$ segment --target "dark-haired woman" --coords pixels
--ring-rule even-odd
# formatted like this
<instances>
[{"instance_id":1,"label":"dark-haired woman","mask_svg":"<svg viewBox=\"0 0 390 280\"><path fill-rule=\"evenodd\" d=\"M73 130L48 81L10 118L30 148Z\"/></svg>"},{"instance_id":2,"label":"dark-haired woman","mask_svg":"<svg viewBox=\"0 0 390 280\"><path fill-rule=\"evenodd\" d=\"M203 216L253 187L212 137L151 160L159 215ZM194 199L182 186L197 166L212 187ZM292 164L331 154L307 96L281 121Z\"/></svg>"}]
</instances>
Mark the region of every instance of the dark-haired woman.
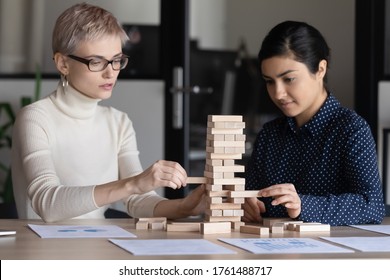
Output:
<instances>
[{"instance_id":1,"label":"dark-haired woman","mask_svg":"<svg viewBox=\"0 0 390 280\"><path fill-rule=\"evenodd\" d=\"M308 222L318 222L339 225L381 223L384 216L384 206L382 189L378 170L375 143L369 126L364 119L351 110L343 107L326 86L326 77L330 56L330 50L324 38L318 30L305 22L286 21L275 26L264 39L258 57L262 76L265 81L270 98L282 112L284 116L265 124L257 136L251 158L246 170L246 188L252 190L260 190L261 199L246 199L244 221L259 221L263 217L288 217Z\"/></svg>"}]
</instances>

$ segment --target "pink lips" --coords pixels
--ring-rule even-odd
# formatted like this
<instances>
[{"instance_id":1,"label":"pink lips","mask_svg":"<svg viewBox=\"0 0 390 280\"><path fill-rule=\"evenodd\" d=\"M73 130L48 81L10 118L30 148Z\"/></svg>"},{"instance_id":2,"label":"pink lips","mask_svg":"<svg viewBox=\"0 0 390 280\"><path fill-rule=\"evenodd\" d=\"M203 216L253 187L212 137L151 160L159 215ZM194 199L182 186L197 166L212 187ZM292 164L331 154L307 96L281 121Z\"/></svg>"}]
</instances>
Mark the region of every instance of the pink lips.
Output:
<instances>
[{"instance_id":1,"label":"pink lips","mask_svg":"<svg viewBox=\"0 0 390 280\"><path fill-rule=\"evenodd\" d=\"M293 105L293 101L289 102L281 102L279 103L280 107L284 108L288 108L292 103Z\"/></svg>"},{"instance_id":2,"label":"pink lips","mask_svg":"<svg viewBox=\"0 0 390 280\"><path fill-rule=\"evenodd\" d=\"M99 87L105 90L112 90L113 86L113 84L111 83L109 84L104 84L100 86Z\"/></svg>"}]
</instances>

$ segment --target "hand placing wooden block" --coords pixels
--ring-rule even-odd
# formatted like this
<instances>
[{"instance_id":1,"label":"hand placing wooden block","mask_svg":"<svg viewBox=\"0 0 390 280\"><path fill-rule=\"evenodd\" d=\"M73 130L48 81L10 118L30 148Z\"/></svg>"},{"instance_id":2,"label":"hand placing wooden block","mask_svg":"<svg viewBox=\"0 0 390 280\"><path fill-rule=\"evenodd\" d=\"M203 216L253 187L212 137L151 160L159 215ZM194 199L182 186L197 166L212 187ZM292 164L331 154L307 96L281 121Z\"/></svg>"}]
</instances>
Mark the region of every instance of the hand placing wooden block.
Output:
<instances>
[{"instance_id":1,"label":"hand placing wooden block","mask_svg":"<svg viewBox=\"0 0 390 280\"><path fill-rule=\"evenodd\" d=\"M205 177L187 177L186 183L189 184L206 184L207 182L207 178Z\"/></svg>"}]
</instances>

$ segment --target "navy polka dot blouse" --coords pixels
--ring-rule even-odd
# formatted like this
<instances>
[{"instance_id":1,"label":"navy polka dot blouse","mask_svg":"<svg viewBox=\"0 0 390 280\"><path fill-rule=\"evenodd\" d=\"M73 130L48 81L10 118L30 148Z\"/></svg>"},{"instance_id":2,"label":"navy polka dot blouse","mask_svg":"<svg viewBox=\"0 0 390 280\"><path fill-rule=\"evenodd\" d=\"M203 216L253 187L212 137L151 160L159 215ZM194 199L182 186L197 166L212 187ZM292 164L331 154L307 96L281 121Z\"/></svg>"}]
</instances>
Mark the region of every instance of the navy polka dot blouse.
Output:
<instances>
[{"instance_id":1,"label":"navy polka dot blouse","mask_svg":"<svg viewBox=\"0 0 390 280\"><path fill-rule=\"evenodd\" d=\"M275 184L288 183L293 183L301 199L301 213L298 219L307 222L319 222L334 225L349 225L358 224L381 223L384 216L384 203L381 183L378 170L375 143L368 125L365 120L352 111L342 106L331 93L319 112L303 127L297 128L294 118L284 117L278 118L266 124L257 136L251 158L246 169L246 189L251 190L261 189ZM271 205L272 198L261 198L266 207L265 217L288 217L285 207Z\"/></svg>"}]
</instances>

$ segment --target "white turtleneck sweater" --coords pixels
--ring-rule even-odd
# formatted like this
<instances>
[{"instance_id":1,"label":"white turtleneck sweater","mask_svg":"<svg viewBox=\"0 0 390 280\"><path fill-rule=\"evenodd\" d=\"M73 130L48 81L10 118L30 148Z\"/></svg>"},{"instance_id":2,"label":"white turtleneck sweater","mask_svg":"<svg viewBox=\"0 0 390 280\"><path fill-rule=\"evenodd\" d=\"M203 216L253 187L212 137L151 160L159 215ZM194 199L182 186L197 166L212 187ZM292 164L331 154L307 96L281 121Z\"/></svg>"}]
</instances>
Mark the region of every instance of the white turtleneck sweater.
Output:
<instances>
[{"instance_id":1,"label":"white turtleneck sweater","mask_svg":"<svg viewBox=\"0 0 390 280\"><path fill-rule=\"evenodd\" d=\"M52 222L72 218L104 218L104 213L108 206L98 208L93 198L94 186L101 184L136 175L142 172L136 140L136 136L131 122L126 114L111 107L106 107L98 105L99 100L93 99L81 94L69 86L64 90L60 84L56 91L47 97L23 108L18 114L13 130L12 163L12 177L15 197L19 218L26 219L41 218L48 222ZM133 217L151 217L157 203L165 199L153 192L140 195L134 195L125 200L129 214Z\"/></svg>"}]
</instances>

